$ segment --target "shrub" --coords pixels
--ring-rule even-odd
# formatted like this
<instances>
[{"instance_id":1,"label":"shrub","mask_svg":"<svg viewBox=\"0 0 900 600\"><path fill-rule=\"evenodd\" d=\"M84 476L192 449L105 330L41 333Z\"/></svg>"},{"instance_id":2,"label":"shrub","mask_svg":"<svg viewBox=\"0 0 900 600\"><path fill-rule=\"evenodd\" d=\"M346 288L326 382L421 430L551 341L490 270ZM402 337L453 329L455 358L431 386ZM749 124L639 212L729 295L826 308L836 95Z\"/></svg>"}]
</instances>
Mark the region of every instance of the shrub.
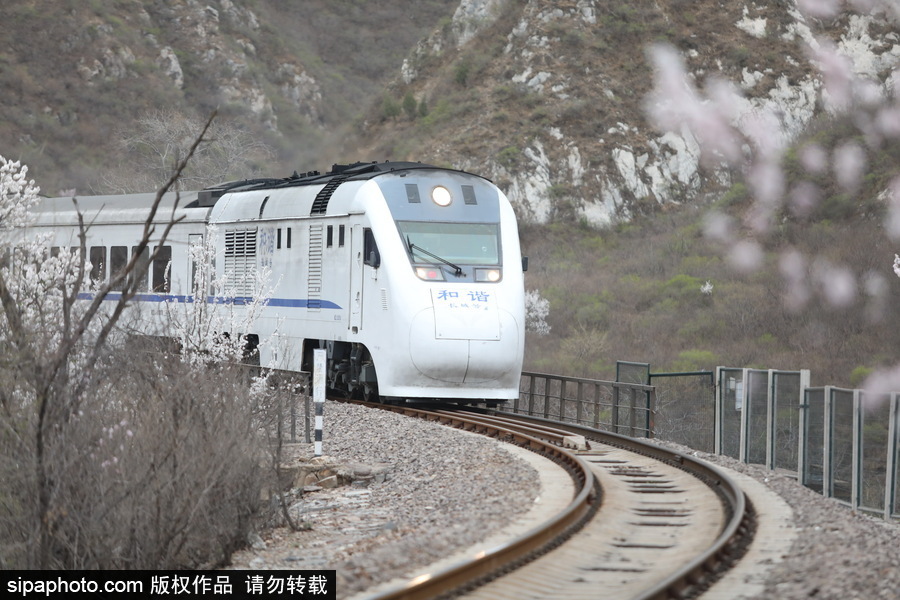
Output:
<instances>
[{"instance_id":1,"label":"shrub","mask_svg":"<svg viewBox=\"0 0 900 600\"><path fill-rule=\"evenodd\" d=\"M467 84L471 69L471 62L467 59L463 59L454 67L454 81L459 85L465 87Z\"/></svg>"},{"instance_id":2,"label":"shrub","mask_svg":"<svg viewBox=\"0 0 900 600\"><path fill-rule=\"evenodd\" d=\"M851 371L850 378L850 386L855 388L860 387L871 374L875 371L873 368L862 366L858 366Z\"/></svg>"},{"instance_id":3,"label":"shrub","mask_svg":"<svg viewBox=\"0 0 900 600\"><path fill-rule=\"evenodd\" d=\"M247 537L261 511L261 491L267 474L257 411L244 383L216 369L201 374L178 358L117 349L98 369L79 409L65 426L56 429L42 441L47 468L46 479L51 482L50 538L46 540L46 568L79 569L197 569L226 565L233 551L245 545ZM0 516L0 558L5 566L19 569L33 566L39 556L34 530L35 509L31 499L41 492L39 481L17 466L31 463L36 437L26 435L15 441L8 435L1 440L0 464L8 489ZM6 427L25 433L34 426L30 403L22 402L4 419Z\"/></svg>"},{"instance_id":4,"label":"shrub","mask_svg":"<svg viewBox=\"0 0 900 600\"><path fill-rule=\"evenodd\" d=\"M382 102L382 115L383 119L394 119L400 115L402 110L400 104L395 100L389 96L385 96Z\"/></svg>"},{"instance_id":5,"label":"shrub","mask_svg":"<svg viewBox=\"0 0 900 600\"><path fill-rule=\"evenodd\" d=\"M403 100L402 106L403 110L407 115L411 119L415 119L417 112L417 103L414 96L413 96L412 92L407 92Z\"/></svg>"}]
</instances>

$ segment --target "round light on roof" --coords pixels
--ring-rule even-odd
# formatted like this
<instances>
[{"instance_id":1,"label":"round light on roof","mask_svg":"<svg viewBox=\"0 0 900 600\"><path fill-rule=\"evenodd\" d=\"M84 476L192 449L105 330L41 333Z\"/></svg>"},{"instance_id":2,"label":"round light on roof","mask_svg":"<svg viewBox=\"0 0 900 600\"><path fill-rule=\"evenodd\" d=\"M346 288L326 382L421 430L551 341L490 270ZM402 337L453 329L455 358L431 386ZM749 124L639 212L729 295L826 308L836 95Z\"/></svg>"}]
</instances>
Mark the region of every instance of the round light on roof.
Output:
<instances>
[{"instance_id":1,"label":"round light on roof","mask_svg":"<svg viewBox=\"0 0 900 600\"><path fill-rule=\"evenodd\" d=\"M436 186L432 189L431 196L433 201L438 205L443 207L447 206L451 203L452 199L451 195L448 189L442 186Z\"/></svg>"}]
</instances>

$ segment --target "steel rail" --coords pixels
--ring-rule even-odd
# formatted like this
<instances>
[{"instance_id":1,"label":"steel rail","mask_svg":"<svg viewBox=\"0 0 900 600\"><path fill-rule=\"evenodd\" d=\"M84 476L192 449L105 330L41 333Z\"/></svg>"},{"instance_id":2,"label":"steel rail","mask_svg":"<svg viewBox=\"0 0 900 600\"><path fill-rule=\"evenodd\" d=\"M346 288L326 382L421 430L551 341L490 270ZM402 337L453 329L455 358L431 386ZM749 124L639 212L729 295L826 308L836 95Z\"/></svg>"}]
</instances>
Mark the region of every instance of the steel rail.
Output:
<instances>
[{"instance_id":1,"label":"steel rail","mask_svg":"<svg viewBox=\"0 0 900 600\"><path fill-rule=\"evenodd\" d=\"M556 422L539 417L526 416L500 412L505 418L539 424L583 435L589 439L647 456L685 470L703 480L720 495L729 514L726 524L717 538L709 548L665 579L636 596L633 600L659 600L690 597L696 591L701 590L717 579L717 575L729 567L743 555L755 529L755 512L737 483L722 470L711 464L698 460L690 455L615 433L602 431L583 426Z\"/></svg>"},{"instance_id":2,"label":"steel rail","mask_svg":"<svg viewBox=\"0 0 900 600\"><path fill-rule=\"evenodd\" d=\"M563 465L576 482L576 494L572 501L564 510L540 525L501 545L479 553L437 572L420 576L401 586L368 596L366 600L429 600L477 586L528 561L562 542L581 527L600 505L600 490L590 467L579 457L553 443L542 440L509 423L491 424L481 415L469 415L447 411L430 411L405 407L368 403L360 403L370 407L379 408L478 432L502 439L510 440L519 445L542 454ZM536 434L532 428L525 428Z\"/></svg>"}]
</instances>

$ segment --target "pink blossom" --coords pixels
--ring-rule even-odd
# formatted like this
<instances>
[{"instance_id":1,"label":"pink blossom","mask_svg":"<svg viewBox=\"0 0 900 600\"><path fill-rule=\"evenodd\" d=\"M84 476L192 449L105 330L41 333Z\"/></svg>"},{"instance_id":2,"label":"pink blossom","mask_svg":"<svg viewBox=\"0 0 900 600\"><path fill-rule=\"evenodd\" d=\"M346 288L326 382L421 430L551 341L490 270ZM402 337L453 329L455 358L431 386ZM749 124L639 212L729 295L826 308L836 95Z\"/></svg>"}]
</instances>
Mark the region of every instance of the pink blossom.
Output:
<instances>
[{"instance_id":1,"label":"pink blossom","mask_svg":"<svg viewBox=\"0 0 900 600\"><path fill-rule=\"evenodd\" d=\"M655 91L648 107L648 112L655 125L665 130L678 131L684 126L697 138L704 161L726 161L736 165L742 158L740 139L731 124L738 96L732 85L722 82L714 82L710 84L711 99L702 99L690 82L681 58L675 49L666 45L655 45L650 52L650 57L655 66Z\"/></svg>"},{"instance_id":2,"label":"pink blossom","mask_svg":"<svg viewBox=\"0 0 900 600\"><path fill-rule=\"evenodd\" d=\"M791 250L782 254L779 260L779 269L786 283L786 287L784 300L786 308L792 312L796 312L803 308L809 301L810 293L806 282L807 270L806 260L801 253L795 250Z\"/></svg>"},{"instance_id":3,"label":"pink blossom","mask_svg":"<svg viewBox=\"0 0 900 600\"><path fill-rule=\"evenodd\" d=\"M821 174L825 173L828 167L828 158L827 153L822 147L817 144L807 144L802 147L799 153L801 163L806 170L813 174Z\"/></svg>"},{"instance_id":4,"label":"pink blossom","mask_svg":"<svg viewBox=\"0 0 900 600\"><path fill-rule=\"evenodd\" d=\"M900 240L900 177L895 177L891 182L887 191L887 212L884 220L884 224L888 235L891 240Z\"/></svg>"},{"instance_id":5,"label":"pink blossom","mask_svg":"<svg viewBox=\"0 0 900 600\"><path fill-rule=\"evenodd\" d=\"M706 237L721 242L731 242L734 236L734 219L729 215L716 211L711 211L704 217L704 233Z\"/></svg>"},{"instance_id":6,"label":"pink blossom","mask_svg":"<svg viewBox=\"0 0 900 600\"><path fill-rule=\"evenodd\" d=\"M733 245L727 257L729 263L737 270L743 273L751 273L758 270L762 266L764 258L764 254L762 249L758 243L750 240L741 240Z\"/></svg>"},{"instance_id":7,"label":"pink blossom","mask_svg":"<svg viewBox=\"0 0 900 600\"><path fill-rule=\"evenodd\" d=\"M832 307L843 308L851 306L856 301L857 291L856 278L850 270L844 267L833 265L824 258L818 258L813 266L813 275L820 287L825 298Z\"/></svg>"},{"instance_id":8,"label":"pink blossom","mask_svg":"<svg viewBox=\"0 0 900 600\"><path fill-rule=\"evenodd\" d=\"M837 109L844 109L850 106L852 98L854 74L851 61L845 56L839 53L833 42L824 38L818 40L818 48L810 51L811 58L818 63L824 79L824 87L833 106Z\"/></svg>"},{"instance_id":9,"label":"pink blossom","mask_svg":"<svg viewBox=\"0 0 900 600\"><path fill-rule=\"evenodd\" d=\"M821 191L818 186L808 181L801 181L791 190L789 207L793 215L801 219L809 217L820 203L821 195Z\"/></svg>"},{"instance_id":10,"label":"pink blossom","mask_svg":"<svg viewBox=\"0 0 900 600\"><path fill-rule=\"evenodd\" d=\"M797 7L804 13L815 18L827 18L835 16L840 11L840 0L797 0Z\"/></svg>"},{"instance_id":11,"label":"pink blossom","mask_svg":"<svg viewBox=\"0 0 900 600\"><path fill-rule=\"evenodd\" d=\"M851 192L857 189L859 185L867 164L866 154L862 147L858 144L854 142L845 142L836 148L834 152L834 171L839 184L843 187L845 191Z\"/></svg>"}]
</instances>

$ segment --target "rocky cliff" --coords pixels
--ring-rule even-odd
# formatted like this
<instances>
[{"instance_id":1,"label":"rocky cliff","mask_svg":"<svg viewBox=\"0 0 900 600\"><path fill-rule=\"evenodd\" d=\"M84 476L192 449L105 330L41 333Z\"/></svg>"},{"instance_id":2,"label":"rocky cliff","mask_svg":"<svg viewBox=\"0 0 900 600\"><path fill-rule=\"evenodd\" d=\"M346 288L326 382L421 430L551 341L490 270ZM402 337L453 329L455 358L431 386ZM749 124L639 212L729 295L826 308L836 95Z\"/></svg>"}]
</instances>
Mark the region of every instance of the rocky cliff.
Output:
<instances>
[{"instance_id":1,"label":"rocky cliff","mask_svg":"<svg viewBox=\"0 0 900 600\"><path fill-rule=\"evenodd\" d=\"M31 0L4 6L0 42L0 154L30 164L33 174L51 194L57 188L95 188L103 173L114 167L118 152L115 142L142 112L164 109L204 119L216 107L221 119L236 123L280 152L270 175L281 175L309 163L309 168L324 166L332 141L399 68L405 54L442 16L451 14L455 4L449 0L427 0L410 7L406 3L388 0L374 10L363 0L294 2L230 0L122 0L94 4L67 0Z\"/></svg>"},{"instance_id":2,"label":"rocky cliff","mask_svg":"<svg viewBox=\"0 0 900 600\"><path fill-rule=\"evenodd\" d=\"M563 218L602 224L676 203L692 202L731 184L734 174L712 161L703 161L696 139L687 131L664 133L647 122L648 98L654 77L647 50L660 43L676 48L698 88L722 79L741 90L732 117L740 122L765 109L776 115L787 136L796 136L829 104L822 94L823 78L815 50L821 39L829 39L861 77L886 86L900 58L900 35L885 19L844 13L814 18L798 9L796 0L753 2L741 0L433 0L411 4L392 0L373 4L361 1L286 3L273 0L123 0L101 4L54 0L23 2L4 8L5 27L0 32L0 154L25 161L45 188L93 188L117 155L115 141L141 111L162 108L203 115L218 107L221 118L236 122L278 150L274 163L260 166L269 175L327 167L332 161L410 159L454 166L485 174L506 189L523 217L541 223Z\"/></svg>"},{"instance_id":3,"label":"rocky cliff","mask_svg":"<svg viewBox=\"0 0 900 600\"><path fill-rule=\"evenodd\" d=\"M722 80L740 90L732 114L734 122L748 122L761 112L775 116L786 137L796 137L830 105L822 93L824 66L816 57L822 39L832 42L860 79L873 81L880 90L890 85L900 56L900 37L883 17L845 13L818 19L800 11L793 0L753 3L742 0L639 0L617 3L594 0L550 1L462 0L450 23L421 41L406 61L391 91L396 97L411 94L432 109L431 119L385 119L373 110L360 138L393 158L411 158L458 165L487 175L500 183L526 218L542 223L566 216L599 225L662 205L694 201L708 192L720 191L731 184L733 173L712 161L703 161L696 138L688 131L661 133L646 118L653 75L647 51L658 43L677 49L697 89Z\"/></svg>"}]
</instances>

